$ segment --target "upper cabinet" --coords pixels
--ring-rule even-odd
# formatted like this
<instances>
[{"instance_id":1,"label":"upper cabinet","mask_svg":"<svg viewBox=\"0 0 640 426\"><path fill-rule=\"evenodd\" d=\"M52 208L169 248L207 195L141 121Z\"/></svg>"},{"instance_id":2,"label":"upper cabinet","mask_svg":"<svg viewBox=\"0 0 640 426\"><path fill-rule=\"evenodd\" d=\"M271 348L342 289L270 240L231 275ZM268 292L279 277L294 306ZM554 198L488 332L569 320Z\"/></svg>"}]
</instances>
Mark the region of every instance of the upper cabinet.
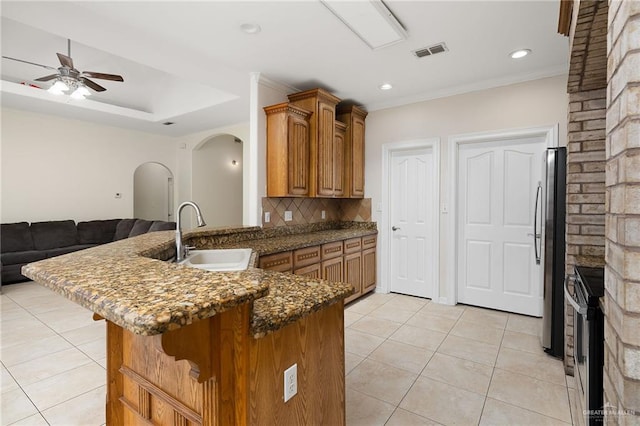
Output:
<instances>
[{"instance_id":1,"label":"upper cabinet","mask_svg":"<svg viewBox=\"0 0 640 426\"><path fill-rule=\"evenodd\" d=\"M310 196L321 197L333 197L341 195L336 195L335 175L335 153L334 149L335 135L335 116L336 106L341 100L323 89L314 89L289 95L288 97L291 104L308 110L312 112L310 119L310 133L309 137L311 149L310 154L310 170L311 174L310 185Z\"/></svg>"},{"instance_id":2,"label":"upper cabinet","mask_svg":"<svg viewBox=\"0 0 640 426\"><path fill-rule=\"evenodd\" d=\"M354 198L364 198L364 164L365 142L365 119L368 113L356 106L351 105L345 107L339 106L337 110L337 119L346 124L345 142L345 168L344 172L346 177L345 182L346 182L344 196Z\"/></svg>"},{"instance_id":3,"label":"upper cabinet","mask_svg":"<svg viewBox=\"0 0 640 426\"><path fill-rule=\"evenodd\" d=\"M340 99L323 89L315 89L288 95L289 102L263 108L267 115L267 196L274 197L296 196L309 197L362 198L364 194L364 122L367 112L355 106L338 106Z\"/></svg>"},{"instance_id":4,"label":"upper cabinet","mask_svg":"<svg viewBox=\"0 0 640 426\"><path fill-rule=\"evenodd\" d=\"M299 196L310 196L310 170L309 163L310 159L309 120L311 112L287 103L282 103L264 108L267 118L267 196L272 197Z\"/></svg>"}]
</instances>

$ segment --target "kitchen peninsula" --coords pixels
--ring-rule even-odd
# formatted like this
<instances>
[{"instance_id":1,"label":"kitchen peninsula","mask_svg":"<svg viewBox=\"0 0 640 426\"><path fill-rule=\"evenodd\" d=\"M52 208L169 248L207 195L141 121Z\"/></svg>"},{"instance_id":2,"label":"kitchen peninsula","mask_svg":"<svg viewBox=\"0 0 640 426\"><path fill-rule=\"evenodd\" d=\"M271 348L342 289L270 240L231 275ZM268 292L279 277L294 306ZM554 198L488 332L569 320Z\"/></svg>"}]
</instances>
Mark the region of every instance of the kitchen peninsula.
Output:
<instances>
[{"instance_id":1,"label":"kitchen peninsula","mask_svg":"<svg viewBox=\"0 0 640 426\"><path fill-rule=\"evenodd\" d=\"M149 234L30 264L23 268L24 275L94 312L94 318L107 320L107 394L106 413L108 425L137 424L213 425L242 424L345 424L345 415L343 299L353 292L352 285L254 268L235 272L210 272L169 262L175 254L174 232L164 231ZM253 248L252 264L257 265L259 256L309 245L375 234L375 223L348 224L326 229L309 229L305 238L293 234L289 244L286 235L268 235L259 227L232 229L203 228L184 233L184 242L200 249L242 247ZM295 364L297 368L297 394L284 402L284 371Z\"/></svg>"}]
</instances>

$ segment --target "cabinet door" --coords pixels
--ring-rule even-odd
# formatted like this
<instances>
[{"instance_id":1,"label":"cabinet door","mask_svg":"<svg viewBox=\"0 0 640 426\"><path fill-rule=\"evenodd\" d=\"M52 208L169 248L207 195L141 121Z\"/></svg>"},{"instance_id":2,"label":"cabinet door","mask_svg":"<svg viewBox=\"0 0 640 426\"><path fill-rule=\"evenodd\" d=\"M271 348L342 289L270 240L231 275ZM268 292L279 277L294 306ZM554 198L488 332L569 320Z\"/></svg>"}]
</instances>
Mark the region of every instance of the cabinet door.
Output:
<instances>
[{"instance_id":1,"label":"cabinet door","mask_svg":"<svg viewBox=\"0 0 640 426\"><path fill-rule=\"evenodd\" d=\"M321 277L321 263L316 263L311 265L300 268L295 270L293 274L309 277L307 278L320 279Z\"/></svg>"},{"instance_id":2,"label":"cabinet door","mask_svg":"<svg viewBox=\"0 0 640 426\"><path fill-rule=\"evenodd\" d=\"M352 118L350 131L351 133L351 165L350 163L351 173L350 179L351 183L350 196L354 198L362 198L364 195L364 156L365 148L364 143L365 139L365 119L359 116L355 115Z\"/></svg>"},{"instance_id":3,"label":"cabinet door","mask_svg":"<svg viewBox=\"0 0 640 426\"><path fill-rule=\"evenodd\" d=\"M346 127L343 123L335 122L334 153L333 157L334 173L334 196L341 197L345 195L345 151L346 147L345 142L345 137Z\"/></svg>"},{"instance_id":4,"label":"cabinet door","mask_svg":"<svg viewBox=\"0 0 640 426\"><path fill-rule=\"evenodd\" d=\"M359 250L358 252L345 255L344 258L344 277L343 281L353 285L355 292L354 294L345 299L345 304L361 296L362 294L362 281L361 277L362 267L362 254Z\"/></svg>"},{"instance_id":5,"label":"cabinet door","mask_svg":"<svg viewBox=\"0 0 640 426\"><path fill-rule=\"evenodd\" d=\"M362 288L363 294L368 292L374 290L376 285L376 248L373 248L362 251L362 263L363 267L362 274Z\"/></svg>"},{"instance_id":6,"label":"cabinet door","mask_svg":"<svg viewBox=\"0 0 640 426\"><path fill-rule=\"evenodd\" d=\"M259 267L262 269L272 270L282 272L291 272L293 264L293 258L291 250L286 252L276 253L271 255L261 256L259 259Z\"/></svg>"},{"instance_id":7,"label":"cabinet door","mask_svg":"<svg viewBox=\"0 0 640 426\"><path fill-rule=\"evenodd\" d=\"M343 266L344 264L342 255L339 257L330 259L322 262L322 278L334 282L343 282Z\"/></svg>"},{"instance_id":8,"label":"cabinet door","mask_svg":"<svg viewBox=\"0 0 640 426\"><path fill-rule=\"evenodd\" d=\"M334 153L335 113L335 106L320 101L318 108L318 119L317 126L318 130L317 153L317 191L320 196L334 196Z\"/></svg>"},{"instance_id":9,"label":"cabinet door","mask_svg":"<svg viewBox=\"0 0 640 426\"><path fill-rule=\"evenodd\" d=\"M288 118L288 174L289 194L294 195L307 195L309 191L309 128L307 120L301 117L291 114Z\"/></svg>"}]
</instances>

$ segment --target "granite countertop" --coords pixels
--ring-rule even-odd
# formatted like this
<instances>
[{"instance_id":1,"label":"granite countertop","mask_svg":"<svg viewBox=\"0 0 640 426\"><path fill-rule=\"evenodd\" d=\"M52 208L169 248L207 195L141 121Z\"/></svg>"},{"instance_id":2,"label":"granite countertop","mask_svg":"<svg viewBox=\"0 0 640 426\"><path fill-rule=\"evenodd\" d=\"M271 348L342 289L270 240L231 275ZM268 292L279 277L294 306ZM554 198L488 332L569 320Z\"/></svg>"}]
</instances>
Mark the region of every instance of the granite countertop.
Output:
<instances>
[{"instance_id":1,"label":"granite countertop","mask_svg":"<svg viewBox=\"0 0 640 426\"><path fill-rule=\"evenodd\" d=\"M246 271L230 272L210 272L165 261L175 255L174 231L162 231L147 234L52 258L26 265L21 272L30 278L135 334L154 335L182 327L200 319L204 319L243 303L254 302L251 323L251 332L257 339L353 293L352 285L336 283L289 274L250 268ZM204 228L184 233L184 241L201 249L210 248L249 247L259 255L278 252L375 233L375 224L369 226L280 235L277 231L267 232L258 227L226 229ZM253 255L254 266L258 258Z\"/></svg>"}]
</instances>

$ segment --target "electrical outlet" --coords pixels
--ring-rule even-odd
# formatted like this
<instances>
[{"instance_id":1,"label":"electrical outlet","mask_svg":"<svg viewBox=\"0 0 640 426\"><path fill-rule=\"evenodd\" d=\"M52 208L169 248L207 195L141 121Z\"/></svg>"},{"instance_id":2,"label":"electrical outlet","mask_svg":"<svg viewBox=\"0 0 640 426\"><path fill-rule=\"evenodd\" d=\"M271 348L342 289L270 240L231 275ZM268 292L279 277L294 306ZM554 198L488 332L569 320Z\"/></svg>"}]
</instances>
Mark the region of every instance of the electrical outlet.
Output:
<instances>
[{"instance_id":1,"label":"electrical outlet","mask_svg":"<svg viewBox=\"0 0 640 426\"><path fill-rule=\"evenodd\" d=\"M264 221L265 223L269 223L270 221L270 212L265 212L264 215Z\"/></svg>"},{"instance_id":2,"label":"electrical outlet","mask_svg":"<svg viewBox=\"0 0 640 426\"><path fill-rule=\"evenodd\" d=\"M292 211L285 211L284 216L284 220L287 221L292 221Z\"/></svg>"},{"instance_id":3,"label":"electrical outlet","mask_svg":"<svg viewBox=\"0 0 640 426\"><path fill-rule=\"evenodd\" d=\"M321 212L321 219L324 219L322 220L326 219L326 212L327 211L323 210Z\"/></svg>"},{"instance_id":4,"label":"electrical outlet","mask_svg":"<svg viewBox=\"0 0 640 426\"><path fill-rule=\"evenodd\" d=\"M284 372L284 402L286 402L290 399L297 394L297 364L294 364Z\"/></svg>"}]
</instances>

